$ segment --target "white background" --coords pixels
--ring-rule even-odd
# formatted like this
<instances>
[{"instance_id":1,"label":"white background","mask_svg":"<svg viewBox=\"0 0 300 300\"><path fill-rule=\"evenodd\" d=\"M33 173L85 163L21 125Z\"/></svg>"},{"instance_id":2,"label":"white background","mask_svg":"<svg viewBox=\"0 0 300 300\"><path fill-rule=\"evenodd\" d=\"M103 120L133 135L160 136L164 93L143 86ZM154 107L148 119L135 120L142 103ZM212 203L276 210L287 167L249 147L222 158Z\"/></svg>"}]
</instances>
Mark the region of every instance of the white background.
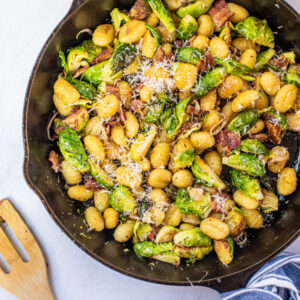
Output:
<instances>
[{"instance_id":1,"label":"white background","mask_svg":"<svg viewBox=\"0 0 300 300\"><path fill-rule=\"evenodd\" d=\"M42 46L50 33L56 25L63 17L71 4L71 0L0 0L0 7L1 14L0 21L0 121L1 134L0 151L0 198L9 198L21 213L45 251L49 264L50 277L54 293L59 300L122 299L166 299L218 299L217 293L207 288L197 287L175 287L152 284L127 277L109 269L94 260L77 248L63 233L49 216L39 199L25 183L22 172L23 158L22 123L22 117L24 97L27 84L34 62ZM300 238L290 246L289 251L300 253ZM0 288L0 300L11 300L15 298ZM299 0L289 0L289 2L300 10Z\"/></svg>"}]
</instances>

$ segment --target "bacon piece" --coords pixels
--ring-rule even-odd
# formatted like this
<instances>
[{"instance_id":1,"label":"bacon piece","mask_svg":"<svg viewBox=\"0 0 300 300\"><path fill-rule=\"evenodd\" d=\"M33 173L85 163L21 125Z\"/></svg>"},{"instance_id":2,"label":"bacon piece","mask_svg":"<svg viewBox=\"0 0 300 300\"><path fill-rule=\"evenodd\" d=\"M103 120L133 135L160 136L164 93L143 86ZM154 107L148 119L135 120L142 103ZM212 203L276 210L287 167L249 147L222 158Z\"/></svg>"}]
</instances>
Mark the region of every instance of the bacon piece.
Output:
<instances>
[{"instance_id":1,"label":"bacon piece","mask_svg":"<svg viewBox=\"0 0 300 300\"><path fill-rule=\"evenodd\" d=\"M265 113L263 118L264 118L268 133L269 140L274 144L278 145L281 143L282 135L282 127L281 125L273 115L269 113Z\"/></svg>"},{"instance_id":2,"label":"bacon piece","mask_svg":"<svg viewBox=\"0 0 300 300\"><path fill-rule=\"evenodd\" d=\"M76 105L78 106L74 106L74 107L70 113L70 115L74 114L80 110L80 106Z\"/></svg>"},{"instance_id":3,"label":"bacon piece","mask_svg":"<svg viewBox=\"0 0 300 300\"><path fill-rule=\"evenodd\" d=\"M169 64L174 56L174 53L172 52L170 52L166 57L167 64L168 62Z\"/></svg>"},{"instance_id":4,"label":"bacon piece","mask_svg":"<svg viewBox=\"0 0 300 300\"><path fill-rule=\"evenodd\" d=\"M194 116L195 115L200 115L201 111L201 110L200 106L198 102L196 102L195 105L188 105L186 111L187 114L190 115Z\"/></svg>"},{"instance_id":5,"label":"bacon piece","mask_svg":"<svg viewBox=\"0 0 300 300\"><path fill-rule=\"evenodd\" d=\"M131 102L129 108L132 111L142 110L144 109L146 105L143 101L139 100L134 100L132 101Z\"/></svg>"},{"instance_id":6,"label":"bacon piece","mask_svg":"<svg viewBox=\"0 0 300 300\"><path fill-rule=\"evenodd\" d=\"M52 166L51 167L54 172L57 173L61 171L60 162L61 164L61 159L58 154L54 151L52 151L54 150L50 151L48 160L52 163Z\"/></svg>"},{"instance_id":7,"label":"bacon piece","mask_svg":"<svg viewBox=\"0 0 300 300\"><path fill-rule=\"evenodd\" d=\"M211 17L218 27L222 27L228 19L229 20L234 14L229 9L228 5L227 4L224 0L217 0L213 6L208 12Z\"/></svg>"},{"instance_id":8,"label":"bacon piece","mask_svg":"<svg viewBox=\"0 0 300 300\"><path fill-rule=\"evenodd\" d=\"M282 71L286 71L288 67L289 63L288 59L283 55L281 55L281 56L277 58L272 58L274 59L270 60L269 64L274 66L282 70Z\"/></svg>"},{"instance_id":9,"label":"bacon piece","mask_svg":"<svg viewBox=\"0 0 300 300\"><path fill-rule=\"evenodd\" d=\"M241 141L240 137L236 134L232 132L227 129L223 130L216 136L216 142L223 148L225 155L230 155L231 151L235 149L240 145Z\"/></svg>"},{"instance_id":10,"label":"bacon piece","mask_svg":"<svg viewBox=\"0 0 300 300\"><path fill-rule=\"evenodd\" d=\"M76 78L83 74L89 67L87 66L85 67L84 67L77 69L73 75L73 78Z\"/></svg>"},{"instance_id":11,"label":"bacon piece","mask_svg":"<svg viewBox=\"0 0 300 300\"><path fill-rule=\"evenodd\" d=\"M161 62L163 61L165 57L165 53L163 49L160 46L153 57L153 60L157 62Z\"/></svg>"},{"instance_id":12,"label":"bacon piece","mask_svg":"<svg viewBox=\"0 0 300 300\"><path fill-rule=\"evenodd\" d=\"M115 95L118 99L122 98L120 96L120 92L119 88L113 85L107 84L106 85L106 89L107 93Z\"/></svg>"},{"instance_id":13,"label":"bacon piece","mask_svg":"<svg viewBox=\"0 0 300 300\"><path fill-rule=\"evenodd\" d=\"M197 67L200 72L204 72L208 70L213 66L215 66L215 63L212 54L210 52L206 52L204 57L197 65Z\"/></svg>"},{"instance_id":14,"label":"bacon piece","mask_svg":"<svg viewBox=\"0 0 300 300\"><path fill-rule=\"evenodd\" d=\"M126 120L126 118L124 106L123 104L120 104L120 107L119 118L121 122L122 120L123 124Z\"/></svg>"},{"instance_id":15,"label":"bacon piece","mask_svg":"<svg viewBox=\"0 0 300 300\"><path fill-rule=\"evenodd\" d=\"M98 56L93 59L91 63L93 64L91 65L94 65L109 59L111 56L113 51L110 49L106 49L102 51Z\"/></svg>"},{"instance_id":16,"label":"bacon piece","mask_svg":"<svg viewBox=\"0 0 300 300\"><path fill-rule=\"evenodd\" d=\"M224 207L224 204L225 200L229 199L229 195L224 191L220 190L216 190L218 191L213 195L212 196L212 206L211 206L213 211L224 214L224 213L228 213L227 212Z\"/></svg>"},{"instance_id":17,"label":"bacon piece","mask_svg":"<svg viewBox=\"0 0 300 300\"><path fill-rule=\"evenodd\" d=\"M260 142L266 142L268 139L268 135L264 133L258 133L260 134L252 135L247 136L251 139L255 139L259 141Z\"/></svg>"},{"instance_id":18,"label":"bacon piece","mask_svg":"<svg viewBox=\"0 0 300 300\"><path fill-rule=\"evenodd\" d=\"M178 40L180 39L176 40L175 39L174 44L175 48L182 48L184 42L182 41L184 40Z\"/></svg>"},{"instance_id":19,"label":"bacon piece","mask_svg":"<svg viewBox=\"0 0 300 300\"><path fill-rule=\"evenodd\" d=\"M196 36L197 35L192 36L187 42L189 44L193 42L195 40Z\"/></svg>"},{"instance_id":20,"label":"bacon piece","mask_svg":"<svg viewBox=\"0 0 300 300\"><path fill-rule=\"evenodd\" d=\"M137 0L132 7L129 12L129 17L133 19L142 20L144 20L150 13L150 12L146 3L144 0Z\"/></svg>"},{"instance_id":21,"label":"bacon piece","mask_svg":"<svg viewBox=\"0 0 300 300\"><path fill-rule=\"evenodd\" d=\"M96 179L89 174L84 174L84 184L86 188L86 189L91 190L99 190L103 188L98 184L98 183Z\"/></svg>"}]
</instances>

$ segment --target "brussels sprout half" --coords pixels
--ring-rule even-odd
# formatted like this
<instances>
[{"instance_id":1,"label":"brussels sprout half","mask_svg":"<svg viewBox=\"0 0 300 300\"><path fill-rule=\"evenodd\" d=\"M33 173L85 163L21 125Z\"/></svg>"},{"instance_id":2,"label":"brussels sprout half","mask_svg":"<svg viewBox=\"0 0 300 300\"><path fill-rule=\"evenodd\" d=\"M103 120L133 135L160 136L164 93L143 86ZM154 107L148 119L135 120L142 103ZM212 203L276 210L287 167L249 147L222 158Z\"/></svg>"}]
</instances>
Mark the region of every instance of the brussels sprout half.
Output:
<instances>
[{"instance_id":1,"label":"brussels sprout half","mask_svg":"<svg viewBox=\"0 0 300 300\"><path fill-rule=\"evenodd\" d=\"M263 162L255 156L250 154L244 153L237 153L227 157L223 157L222 159L222 163L240 171L243 171L250 175L255 176L262 176L265 174L265 170Z\"/></svg>"},{"instance_id":2,"label":"brussels sprout half","mask_svg":"<svg viewBox=\"0 0 300 300\"><path fill-rule=\"evenodd\" d=\"M91 166L91 175L96 179L98 184L107 189L112 189L114 186L114 182L110 179L108 175L97 163L92 161L93 160L89 160L89 162Z\"/></svg>"},{"instance_id":3,"label":"brussels sprout half","mask_svg":"<svg viewBox=\"0 0 300 300\"><path fill-rule=\"evenodd\" d=\"M214 246L210 246L204 247L206 246L200 247L196 247L198 246L192 247L187 247L175 246L174 249L174 253L183 258L188 258L190 263L192 263L197 260L201 260L205 257L204 256L208 254L212 251L213 247Z\"/></svg>"},{"instance_id":4,"label":"brussels sprout half","mask_svg":"<svg viewBox=\"0 0 300 300\"><path fill-rule=\"evenodd\" d=\"M197 32L198 26L197 20L193 17L187 14L181 19L178 30L176 35L178 39L186 40L190 38Z\"/></svg>"},{"instance_id":5,"label":"brussels sprout half","mask_svg":"<svg viewBox=\"0 0 300 300\"><path fill-rule=\"evenodd\" d=\"M229 171L232 182L235 187L239 189L243 192L250 197L255 199L257 200L261 200L263 199L263 195L261 189L259 181L255 178L243 172L236 170L231 170Z\"/></svg>"},{"instance_id":6,"label":"brussels sprout half","mask_svg":"<svg viewBox=\"0 0 300 300\"><path fill-rule=\"evenodd\" d=\"M232 132L238 132L242 135L246 134L249 129L255 124L258 118L258 113L256 109L248 109L241 112L231 121L227 127L227 129L231 131Z\"/></svg>"},{"instance_id":7,"label":"brussels sprout half","mask_svg":"<svg viewBox=\"0 0 300 300\"><path fill-rule=\"evenodd\" d=\"M264 197L260 203L263 213L267 213L275 211L278 211L278 207L279 203L278 198L272 191L269 191L265 189L262 189L262 194L263 192Z\"/></svg>"},{"instance_id":8,"label":"brussels sprout half","mask_svg":"<svg viewBox=\"0 0 300 300\"><path fill-rule=\"evenodd\" d=\"M180 264L180 257L176 254L173 252L169 251L154 255L151 258L164 262L177 266L181 265Z\"/></svg>"},{"instance_id":9,"label":"brussels sprout half","mask_svg":"<svg viewBox=\"0 0 300 300\"><path fill-rule=\"evenodd\" d=\"M180 18L183 18L186 14L193 16L194 18L198 18L201 15L206 13L210 9L212 4L215 1L213 0L196 0L196 1L178 9L176 13Z\"/></svg>"},{"instance_id":10,"label":"brussels sprout half","mask_svg":"<svg viewBox=\"0 0 300 300\"><path fill-rule=\"evenodd\" d=\"M156 236L155 241L155 243L169 242L173 241L174 236L179 232L179 229L176 228L172 226L166 225L161 228Z\"/></svg>"},{"instance_id":11,"label":"brussels sprout half","mask_svg":"<svg viewBox=\"0 0 300 300\"><path fill-rule=\"evenodd\" d=\"M134 244L134 249L135 253L139 256L147 257L151 257L155 255L157 255L164 252L171 251L173 248L173 243L171 242L157 244L153 242L149 241L145 241L147 242L138 242Z\"/></svg>"},{"instance_id":12,"label":"brussels sprout half","mask_svg":"<svg viewBox=\"0 0 300 300\"><path fill-rule=\"evenodd\" d=\"M148 108L148 110L143 120L144 122L149 123L155 123L158 119L163 111L165 105L168 99L168 97L166 93L159 93L157 96L157 97L158 98L151 102Z\"/></svg>"},{"instance_id":13,"label":"brussels sprout half","mask_svg":"<svg viewBox=\"0 0 300 300\"><path fill-rule=\"evenodd\" d=\"M276 51L274 49L270 48L265 51L263 51L258 54L255 66L255 71L260 71L272 58L276 53Z\"/></svg>"},{"instance_id":14,"label":"brussels sprout half","mask_svg":"<svg viewBox=\"0 0 300 300\"><path fill-rule=\"evenodd\" d=\"M197 65L204 57L204 52L201 50L196 48L188 47L185 47L178 49L176 54L175 59L180 61L195 65Z\"/></svg>"},{"instance_id":15,"label":"brussels sprout half","mask_svg":"<svg viewBox=\"0 0 300 300\"><path fill-rule=\"evenodd\" d=\"M241 142L241 150L244 152L257 155L268 155L269 151L268 150L263 143L262 143L255 139L246 139Z\"/></svg>"},{"instance_id":16,"label":"brussels sprout half","mask_svg":"<svg viewBox=\"0 0 300 300\"><path fill-rule=\"evenodd\" d=\"M211 245L211 238L206 235L198 228L194 228L187 230L181 231L174 236L174 244L177 246L189 247L198 246L203 246L207 247Z\"/></svg>"},{"instance_id":17,"label":"brussels sprout half","mask_svg":"<svg viewBox=\"0 0 300 300\"><path fill-rule=\"evenodd\" d=\"M88 172L90 169L90 164L88 160L88 157L86 153L83 145L80 139L77 134L73 129L69 128L65 128L60 132L59 137L59 147L62 154L65 160L72 166L82 172Z\"/></svg>"},{"instance_id":18,"label":"brussels sprout half","mask_svg":"<svg viewBox=\"0 0 300 300\"><path fill-rule=\"evenodd\" d=\"M249 75L247 74L255 71L251 69L245 65L241 64L234 60L229 58L223 59L225 58L221 58L215 57L214 59L216 63L217 64L225 68L225 71L230 74L238 76L248 81L254 81L255 79L256 78Z\"/></svg>"},{"instance_id":19,"label":"brussels sprout half","mask_svg":"<svg viewBox=\"0 0 300 300\"><path fill-rule=\"evenodd\" d=\"M275 44L275 40L274 35L272 31L268 25L266 20L261 20L255 17L251 16L250 16L236 25L236 29L238 32L240 34L251 41L256 43L267 47L274 48Z\"/></svg>"},{"instance_id":20,"label":"brussels sprout half","mask_svg":"<svg viewBox=\"0 0 300 300\"><path fill-rule=\"evenodd\" d=\"M128 213L132 213L137 204L129 189L128 188L124 186L120 186L113 191L111 192L109 201L111 206L117 211L121 213L125 212Z\"/></svg>"},{"instance_id":21,"label":"brussels sprout half","mask_svg":"<svg viewBox=\"0 0 300 300\"><path fill-rule=\"evenodd\" d=\"M195 95L199 97L201 97L205 95L211 90L216 87L223 81L225 77L227 72L226 72L225 68L219 67L217 67L212 70L203 76L196 82L195 89Z\"/></svg>"},{"instance_id":22,"label":"brussels sprout half","mask_svg":"<svg viewBox=\"0 0 300 300\"><path fill-rule=\"evenodd\" d=\"M154 124L148 132L139 134L137 138L130 148L130 155L132 159L136 162L138 162L144 158L147 154L152 144L157 133L157 128Z\"/></svg>"},{"instance_id":23,"label":"brussels sprout half","mask_svg":"<svg viewBox=\"0 0 300 300\"><path fill-rule=\"evenodd\" d=\"M225 185L219 177L219 176L215 174L209 166L198 156L196 156L191 168L192 172L194 175L199 180L195 180L199 183L201 183L207 186L212 186L217 188L224 189Z\"/></svg>"},{"instance_id":24,"label":"brussels sprout half","mask_svg":"<svg viewBox=\"0 0 300 300\"><path fill-rule=\"evenodd\" d=\"M94 59L95 58L101 53L104 48L100 46L95 45L92 40L86 40L82 42L81 46L83 46L86 50L88 54L88 62L91 63Z\"/></svg>"},{"instance_id":25,"label":"brussels sprout half","mask_svg":"<svg viewBox=\"0 0 300 300\"><path fill-rule=\"evenodd\" d=\"M172 17L170 11L169 11L161 0L147 0L147 1L149 5L152 9L153 11L164 25L170 33L174 32L176 29L173 18Z\"/></svg>"},{"instance_id":26,"label":"brussels sprout half","mask_svg":"<svg viewBox=\"0 0 300 300\"><path fill-rule=\"evenodd\" d=\"M205 193L203 196L200 200L195 200L191 199L189 193L187 189L178 189L175 204L182 213L187 214L192 214L198 216L202 219L208 214L211 209L211 198L209 193Z\"/></svg>"},{"instance_id":27,"label":"brussels sprout half","mask_svg":"<svg viewBox=\"0 0 300 300\"><path fill-rule=\"evenodd\" d=\"M114 8L110 13L112 20L112 22L116 32L118 32L123 25L127 23L130 19L125 13L120 12L118 8Z\"/></svg>"},{"instance_id":28,"label":"brussels sprout half","mask_svg":"<svg viewBox=\"0 0 300 300\"><path fill-rule=\"evenodd\" d=\"M137 221L134 226L133 232L135 237L139 240L137 241L143 242L147 240L149 234L152 232L153 228L148 224Z\"/></svg>"},{"instance_id":29,"label":"brussels sprout half","mask_svg":"<svg viewBox=\"0 0 300 300\"><path fill-rule=\"evenodd\" d=\"M180 154L180 153L175 156L174 161L175 168L183 168L191 166L195 158L195 148L190 148L192 149L187 150L184 152Z\"/></svg>"}]
</instances>

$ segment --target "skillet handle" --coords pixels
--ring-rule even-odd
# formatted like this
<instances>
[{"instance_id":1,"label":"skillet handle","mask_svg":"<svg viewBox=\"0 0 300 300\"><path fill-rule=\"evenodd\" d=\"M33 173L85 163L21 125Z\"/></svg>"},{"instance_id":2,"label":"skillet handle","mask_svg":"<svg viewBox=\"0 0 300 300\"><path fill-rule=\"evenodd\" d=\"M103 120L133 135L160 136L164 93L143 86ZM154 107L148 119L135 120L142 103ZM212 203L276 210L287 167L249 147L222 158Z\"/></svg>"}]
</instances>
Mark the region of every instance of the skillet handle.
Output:
<instances>
[{"instance_id":1,"label":"skillet handle","mask_svg":"<svg viewBox=\"0 0 300 300\"><path fill-rule=\"evenodd\" d=\"M72 3L72 4L69 10L69 13L73 11L77 8L82 4L85 2L87 2L87 0L73 0Z\"/></svg>"}]
</instances>

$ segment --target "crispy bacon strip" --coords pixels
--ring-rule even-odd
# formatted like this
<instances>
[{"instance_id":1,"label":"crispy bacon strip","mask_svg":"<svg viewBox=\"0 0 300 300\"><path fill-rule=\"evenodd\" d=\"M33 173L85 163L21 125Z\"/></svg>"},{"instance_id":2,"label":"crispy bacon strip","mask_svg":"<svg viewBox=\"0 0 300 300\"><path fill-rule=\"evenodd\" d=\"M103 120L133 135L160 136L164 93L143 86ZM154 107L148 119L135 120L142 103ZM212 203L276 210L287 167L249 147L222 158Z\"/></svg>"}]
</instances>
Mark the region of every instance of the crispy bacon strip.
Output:
<instances>
[{"instance_id":1,"label":"crispy bacon strip","mask_svg":"<svg viewBox=\"0 0 300 300\"><path fill-rule=\"evenodd\" d=\"M86 188L86 189L91 190L99 190L103 188L98 184L98 183L96 179L94 178L89 174L84 174L84 184Z\"/></svg>"},{"instance_id":2,"label":"crispy bacon strip","mask_svg":"<svg viewBox=\"0 0 300 300\"><path fill-rule=\"evenodd\" d=\"M107 93L115 95L119 100L121 98L120 94L120 91L118 87L114 86L115 85L106 84L106 89Z\"/></svg>"},{"instance_id":3,"label":"crispy bacon strip","mask_svg":"<svg viewBox=\"0 0 300 300\"><path fill-rule=\"evenodd\" d=\"M232 132L227 129L223 130L216 136L216 142L223 148L225 156L226 155L230 155L231 151L235 149L240 145L241 141L240 137L236 134Z\"/></svg>"},{"instance_id":4,"label":"crispy bacon strip","mask_svg":"<svg viewBox=\"0 0 300 300\"><path fill-rule=\"evenodd\" d=\"M109 59L111 56L113 52L111 49L106 49L102 51L98 56L93 59L91 63L93 64L91 65L94 65Z\"/></svg>"},{"instance_id":5,"label":"crispy bacon strip","mask_svg":"<svg viewBox=\"0 0 300 300\"><path fill-rule=\"evenodd\" d=\"M225 200L229 199L229 195L224 191L218 190L212 197L212 206L211 206L213 211L223 214L228 212L224 209L224 204ZM219 198L219 200L216 199ZM221 204L220 202L221 199Z\"/></svg>"},{"instance_id":6,"label":"crispy bacon strip","mask_svg":"<svg viewBox=\"0 0 300 300\"><path fill-rule=\"evenodd\" d=\"M133 19L142 20L144 20L150 13L150 12L146 3L144 0L137 0L132 7L129 12L129 17Z\"/></svg>"},{"instance_id":7,"label":"crispy bacon strip","mask_svg":"<svg viewBox=\"0 0 300 300\"><path fill-rule=\"evenodd\" d=\"M77 69L73 75L73 78L76 78L83 74L89 67L87 66L85 67L84 67Z\"/></svg>"},{"instance_id":8,"label":"crispy bacon strip","mask_svg":"<svg viewBox=\"0 0 300 300\"><path fill-rule=\"evenodd\" d=\"M288 67L289 63L288 59L283 55L281 55L281 56L277 58L272 58L274 59L270 60L269 64L274 66L284 71L286 71Z\"/></svg>"},{"instance_id":9,"label":"crispy bacon strip","mask_svg":"<svg viewBox=\"0 0 300 300\"><path fill-rule=\"evenodd\" d=\"M54 151L52 151L54 150L50 151L48 160L52 163L52 166L51 167L54 172L57 173L61 171L60 162L61 164L61 159L58 154Z\"/></svg>"},{"instance_id":10,"label":"crispy bacon strip","mask_svg":"<svg viewBox=\"0 0 300 300\"><path fill-rule=\"evenodd\" d=\"M197 65L197 67L200 72L204 72L208 70L213 66L215 66L215 63L212 54L210 52L206 52L204 57Z\"/></svg>"},{"instance_id":11,"label":"crispy bacon strip","mask_svg":"<svg viewBox=\"0 0 300 300\"><path fill-rule=\"evenodd\" d=\"M157 62L161 62L163 61L165 57L165 53L163 49L160 47L159 47L156 52L154 56L153 55L153 60Z\"/></svg>"},{"instance_id":12,"label":"crispy bacon strip","mask_svg":"<svg viewBox=\"0 0 300 300\"><path fill-rule=\"evenodd\" d=\"M229 9L229 8L227 4L224 0L217 0L213 6L208 12L217 26L222 27L228 19L229 20L234 14Z\"/></svg>"},{"instance_id":13,"label":"crispy bacon strip","mask_svg":"<svg viewBox=\"0 0 300 300\"><path fill-rule=\"evenodd\" d=\"M166 56L166 60L169 64L170 63L174 55L174 53L172 52L170 53Z\"/></svg>"},{"instance_id":14,"label":"crispy bacon strip","mask_svg":"<svg viewBox=\"0 0 300 300\"><path fill-rule=\"evenodd\" d=\"M269 140L274 144L278 145L281 143L282 133L282 128L281 126L271 114L264 114L264 118L268 133Z\"/></svg>"},{"instance_id":15,"label":"crispy bacon strip","mask_svg":"<svg viewBox=\"0 0 300 300\"><path fill-rule=\"evenodd\" d=\"M129 108L132 111L142 110L144 109L146 105L143 101L139 100L134 100L132 101L131 102Z\"/></svg>"}]
</instances>

